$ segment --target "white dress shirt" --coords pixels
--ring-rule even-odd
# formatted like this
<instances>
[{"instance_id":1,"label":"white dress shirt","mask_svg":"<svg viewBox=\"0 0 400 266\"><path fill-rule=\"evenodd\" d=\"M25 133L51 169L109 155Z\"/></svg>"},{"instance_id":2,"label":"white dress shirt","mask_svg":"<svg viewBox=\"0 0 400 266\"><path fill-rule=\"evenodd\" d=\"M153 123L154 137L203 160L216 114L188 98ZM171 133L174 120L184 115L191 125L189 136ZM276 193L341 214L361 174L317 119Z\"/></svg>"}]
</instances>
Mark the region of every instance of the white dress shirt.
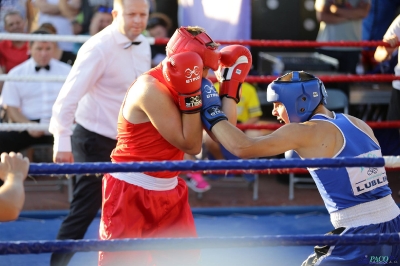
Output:
<instances>
[{"instance_id":1,"label":"white dress shirt","mask_svg":"<svg viewBox=\"0 0 400 266\"><path fill-rule=\"evenodd\" d=\"M80 49L71 71L68 76L54 105L49 131L55 136L54 151L71 151L71 143L72 127L74 120L88 130L112 139L116 139L117 133L117 119L120 108L127 90L134 80L142 74L150 69L151 59L150 45L146 37L140 35L133 41L142 42L138 45L132 45L125 49L123 48L131 41L117 29L116 23L113 23L99 33L91 37Z\"/></svg>"},{"instance_id":2,"label":"white dress shirt","mask_svg":"<svg viewBox=\"0 0 400 266\"><path fill-rule=\"evenodd\" d=\"M40 123L49 123L52 112L52 107L60 91L63 84L62 82L48 82L44 81L40 82L10 81L5 81L2 93L2 104L5 105L20 108L22 114L30 120L35 120L40 119ZM51 59L49 63L50 69L48 70L43 68L38 71L35 70L36 62L31 58L12 69L8 74L10 76L51 76L67 76L71 69L71 66L67 64L54 59Z\"/></svg>"}]
</instances>

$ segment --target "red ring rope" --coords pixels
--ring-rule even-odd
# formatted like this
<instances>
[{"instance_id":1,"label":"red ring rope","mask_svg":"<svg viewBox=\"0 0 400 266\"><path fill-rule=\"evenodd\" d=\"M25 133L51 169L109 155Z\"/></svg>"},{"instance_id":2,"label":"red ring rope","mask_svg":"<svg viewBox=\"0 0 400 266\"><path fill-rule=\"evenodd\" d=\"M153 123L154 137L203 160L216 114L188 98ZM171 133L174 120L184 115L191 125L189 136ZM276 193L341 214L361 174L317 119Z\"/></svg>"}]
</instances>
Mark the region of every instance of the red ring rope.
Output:
<instances>
[{"instance_id":1,"label":"red ring rope","mask_svg":"<svg viewBox=\"0 0 400 266\"><path fill-rule=\"evenodd\" d=\"M318 76L324 83L341 82L390 82L394 80L400 80L400 76L396 76L391 74L372 74L370 75L322 75ZM274 76L271 76L247 76L246 82L253 83L269 83L273 81L278 77ZM210 77L211 82L215 82L218 80L214 77Z\"/></svg>"},{"instance_id":2,"label":"red ring rope","mask_svg":"<svg viewBox=\"0 0 400 266\"><path fill-rule=\"evenodd\" d=\"M259 130L264 129L271 130L275 130L284 125L285 124L281 124L273 122L275 123L267 124L261 124L257 125L253 124L238 124L237 127L242 130L246 130L250 129ZM384 121L380 122L368 121L366 122L371 128L375 129L400 128L400 121Z\"/></svg>"},{"instance_id":3,"label":"red ring rope","mask_svg":"<svg viewBox=\"0 0 400 266\"><path fill-rule=\"evenodd\" d=\"M224 45L238 44L259 47L302 47L302 48L306 47L310 48L317 47L329 46L334 47L364 47L391 46L387 43L382 41L336 41L324 42L310 41L306 40L304 41L282 40L215 40L215 42ZM155 45L166 45L169 40L168 38L156 38L155 41Z\"/></svg>"}]
</instances>

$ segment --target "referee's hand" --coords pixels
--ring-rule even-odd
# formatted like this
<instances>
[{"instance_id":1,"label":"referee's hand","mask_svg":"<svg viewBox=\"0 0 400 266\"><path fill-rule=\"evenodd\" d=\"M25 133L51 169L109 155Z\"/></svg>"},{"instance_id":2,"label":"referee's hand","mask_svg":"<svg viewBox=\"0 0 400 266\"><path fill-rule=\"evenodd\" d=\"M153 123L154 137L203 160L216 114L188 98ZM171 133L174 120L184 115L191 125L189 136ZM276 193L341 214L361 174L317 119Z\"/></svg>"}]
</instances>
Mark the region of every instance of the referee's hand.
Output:
<instances>
[{"instance_id":1,"label":"referee's hand","mask_svg":"<svg viewBox=\"0 0 400 266\"><path fill-rule=\"evenodd\" d=\"M72 152L68 151L69 152L62 152L58 151L53 154L53 162L58 163L74 163L74 158Z\"/></svg>"}]
</instances>

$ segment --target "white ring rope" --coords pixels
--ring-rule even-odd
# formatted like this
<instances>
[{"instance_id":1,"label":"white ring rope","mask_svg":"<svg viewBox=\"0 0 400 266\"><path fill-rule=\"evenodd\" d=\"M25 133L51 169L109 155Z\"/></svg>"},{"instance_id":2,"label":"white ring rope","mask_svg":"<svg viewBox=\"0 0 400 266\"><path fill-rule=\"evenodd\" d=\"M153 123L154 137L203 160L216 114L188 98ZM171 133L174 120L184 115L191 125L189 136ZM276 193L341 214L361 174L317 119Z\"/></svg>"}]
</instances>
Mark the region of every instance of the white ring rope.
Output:
<instances>
[{"instance_id":1,"label":"white ring rope","mask_svg":"<svg viewBox=\"0 0 400 266\"><path fill-rule=\"evenodd\" d=\"M385 167L392 168L399 168L400 166L400 156L383 156L383 157L385 161Z\"/></svg>"},{"instance_id":2,"label":"white ring rope","mask_svg":"<svg viewBox=\"0 0 400 266\"><path fill-rule=\"evenodd\" d=\"M65 35L43 34L33 34L11 33L0 33L0 40L24 41L44 41L65 42L85 43L91 36L87 35ZM155 38L151 37L146 37L152 46L155 42Z\"/></svg>"},{"instance_id":3,"label":"white ring rope","mask_svg":"<svg viewBox=\"0 0 400 266\"><path fill-rule=\"evenodd\" d=\"M53 75L45 76L41 76L23 75L25 76L19 75L17 76L4 74L0 74L0 81L8 81L21 82L25 81L36 82L63 82L66 80L67 76Z\"/></svg>"},{"instance_id":4,"label":"white ring rope","mask_svg":"<svg viewBox=\"0 0 400 266\"><path fill-rule=\"evenodd\" d=\"M47 132L49 128L49 124L31 123L0 123L0 131L24 131L30 129L28 130L39 131L45 131Z\"/></svg>"}]
</instances>

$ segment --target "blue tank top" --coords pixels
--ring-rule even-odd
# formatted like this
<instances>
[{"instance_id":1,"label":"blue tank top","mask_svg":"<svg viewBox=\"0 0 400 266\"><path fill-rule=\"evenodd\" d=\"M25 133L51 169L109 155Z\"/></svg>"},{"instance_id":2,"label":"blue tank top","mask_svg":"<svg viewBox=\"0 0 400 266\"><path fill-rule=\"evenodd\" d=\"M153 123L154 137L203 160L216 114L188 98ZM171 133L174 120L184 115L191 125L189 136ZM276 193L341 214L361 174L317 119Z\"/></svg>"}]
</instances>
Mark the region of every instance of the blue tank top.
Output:
<instances>
[{"instance_id":1,"label":"blue tank top","mask_svg":"<svg viewBox=\"0 0 400 266\"><path fill-rule=\"evenodd\" d=\"M308 169L316 184L329 213L339 210L344 209L363 203L379 199L391 194L391 190L388 186L387 175L384 167L343 167L339 168L310 168ZM332 158L339 157L357 157L361 158L370 157L382 157L380 146L363 131L355 125L344 115L334 113L334 119L323 115L317 114L312 117L310 121L321 120L329 122L336 126L340 131L344 139L344 143L342 149Z\"/></svg>"}]
</instances>

